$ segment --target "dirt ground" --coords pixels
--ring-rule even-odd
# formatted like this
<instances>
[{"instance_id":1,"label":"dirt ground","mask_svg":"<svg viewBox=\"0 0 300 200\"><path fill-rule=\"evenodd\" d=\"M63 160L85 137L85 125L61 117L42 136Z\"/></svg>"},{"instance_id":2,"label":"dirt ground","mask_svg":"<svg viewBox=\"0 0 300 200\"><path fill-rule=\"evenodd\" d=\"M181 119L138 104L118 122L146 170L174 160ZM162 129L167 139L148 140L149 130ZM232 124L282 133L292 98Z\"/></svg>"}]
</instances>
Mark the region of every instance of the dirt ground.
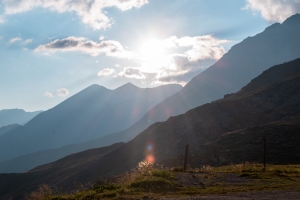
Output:
<instances>
[{"instance_id":1,"label":"dirt ground","mask_svg":"<svg viewBox=\"0 0 300 200\"><path fill-rule=\"evenodd\" d=\"M260 192L250 192L240 193L230 194L214 195L196 196L180 198L176 198L168 199L169 200L196 200L200 199L200 200L204 199L209 200L256 200L300 200L300 191L264 191Z\"/></svg>"}]
</instances>

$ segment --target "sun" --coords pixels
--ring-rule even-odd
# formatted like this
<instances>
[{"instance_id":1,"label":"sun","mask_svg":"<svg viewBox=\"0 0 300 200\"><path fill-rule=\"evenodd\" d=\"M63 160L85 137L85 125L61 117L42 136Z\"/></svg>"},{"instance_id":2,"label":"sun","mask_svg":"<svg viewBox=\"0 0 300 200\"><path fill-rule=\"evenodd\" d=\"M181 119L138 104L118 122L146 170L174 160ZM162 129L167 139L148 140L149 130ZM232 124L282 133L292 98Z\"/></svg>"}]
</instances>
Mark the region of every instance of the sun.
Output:
<instances>
[{"instance_id":1,"label":"sun","mask_svg":"<svg viewBox=\"0 0 300 200\"><path fill-rule=\"evenodd\" d=\"M156 39L152 39L142 44L141 49L141 55L142 59L146 60L153 59L158 59L158 58L163 56L165 52L165 48L162 41Z\"/></svg>"},{"instance_id":2,"label":"sun","mask_svg":"<svg viewBox=\"0 0 300 200\"><path fill-rule=\"evenodd\" d=\"M141 68L144 72L153 73L157 73L169 62L169 58L168 53L163 41L156 39L150 39L144 42L143 42L140 48L139 52L141 64Z\"/></svg>"}]
</instances>

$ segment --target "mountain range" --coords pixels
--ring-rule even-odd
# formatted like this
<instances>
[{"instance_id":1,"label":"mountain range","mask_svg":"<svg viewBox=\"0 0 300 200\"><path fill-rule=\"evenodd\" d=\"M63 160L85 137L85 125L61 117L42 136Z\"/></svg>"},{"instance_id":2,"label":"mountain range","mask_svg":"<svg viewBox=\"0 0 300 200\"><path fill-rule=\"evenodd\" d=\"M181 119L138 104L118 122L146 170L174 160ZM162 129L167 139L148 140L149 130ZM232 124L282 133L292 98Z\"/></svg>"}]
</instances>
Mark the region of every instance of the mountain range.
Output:
<instances>
[{"instance_id":1,"label":"mountain range","mask_svg":"<svg viewBox=\"0 0 300 200\"><path fill-rule=\"evenodd\" d=\"M42 112L43 111L27 112L21 109L2 109L4 110L0 110L0 128L4 126L15 124L23 125L30 121L30 120Z\"/></svg>"},{"instance_id":2,"label":"mountain range","mask_svg":"<svg viewBox=\"0 0 300 200\"><path fill-rule=\"evenodd\" d=\"M16 172L25 171L40 164L44 164L53 161L69 154L85 150L109 145L119 142L128 142L152 124L156 122L167 120L171 116L175 116L186 112L191 109L224 97L236 92L265 70L274 65L286 62L300 57L300 38L297 36L300 35L300 14L296 14L285 20L282 24L276 23L266 28L263 32L248 38L235 45L217 62L206 70L195 77L178 92L172 95L156 105L151 109L139 120L127 129L79 144L73 144L56 149L37 152L19 157L9 161L0 163L0 170L4 171L12 166L18 166ZM14 156L10 155L10 158L21 155L15 152ZM27 160L27 164L22 165L23 160ZM45 159L45 157L50 154L49 159Z\"/></svg>"},{"instance_id":3,"label":"mountain range","mask_svg":"<svg viewBox=\"0 0 300 200\"><path fill-rule=\"evenodd\" d=\"M64 101L53 108L43 112L38 115L23 126L13 130L0 137L0 161L5 160L22 155L48 149L58 148L65 145L83 142L125 129L141 118L148 110L167 97L181 90L182 86L177 84L166 85L153 88L140 88L128 83L114 90L110 90L104 87L97 85L92 85Z\"/></svg>"},{"instance_id":4,"label":"mountain range","mask_svg":"<svg viewBox=\"0 0 300 200\"><path fill-rule=\"evenodd\" d=\"M272 67L264 72L236 93L226 96L222 99L192 109L184 114L168 118L167 121L154 123L132 140L124 144L119 145L86 151L72 155L52 163L37 167L26 173L16 174L0 174L0 194L2 198L15 197L21 198L25 193L35 189L39 185L44 183L60 189L64 192L74 188L74 183L85 183L97 181L104 177L109 177L129 171L137 166L138 162L142 161L150 155L154 157L156 163L172 167L182 165L186 143L190 145L189 164L193 167L198 167L209 164L215 166L233 163L250 162L262 162L263 137L267 139L267 155L268 163L281 164L299 163L300 157L299 136L300 125L300 70L300 58L293 61ZM106 153L94 153L97 151ZM110 150L105 152L105 148ZM148 149L150 144L152 148Z\"/></svg>"}]
</instances>

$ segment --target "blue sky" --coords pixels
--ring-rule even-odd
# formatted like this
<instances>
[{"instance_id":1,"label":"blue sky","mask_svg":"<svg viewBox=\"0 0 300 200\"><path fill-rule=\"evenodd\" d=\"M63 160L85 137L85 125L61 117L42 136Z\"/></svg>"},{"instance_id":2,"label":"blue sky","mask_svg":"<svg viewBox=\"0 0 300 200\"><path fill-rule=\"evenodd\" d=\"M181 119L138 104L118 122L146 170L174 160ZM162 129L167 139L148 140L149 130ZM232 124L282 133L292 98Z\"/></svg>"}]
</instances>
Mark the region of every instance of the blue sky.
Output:
<instances>
[{"instance_id":1,"label":"blue sky","mask_svg":"<svg viewBox=\"0 0 300 200\"><path fill-rule=\"evenodd\" d=\"M153 87L164 84L177 83L184 85L192 78L214 63L235 44L248 37L263 31L266 27L275 22L280 22L300 10L299 1L267 0L262 2L258 0L131 0L124 1L118 0L62 0L58 3L54 0L0 0L0 109L21 108L28 111L47 110L92 84L98 84L110 89L114 89L130 81L140 87Z\"/></svg>"}]
</instances>

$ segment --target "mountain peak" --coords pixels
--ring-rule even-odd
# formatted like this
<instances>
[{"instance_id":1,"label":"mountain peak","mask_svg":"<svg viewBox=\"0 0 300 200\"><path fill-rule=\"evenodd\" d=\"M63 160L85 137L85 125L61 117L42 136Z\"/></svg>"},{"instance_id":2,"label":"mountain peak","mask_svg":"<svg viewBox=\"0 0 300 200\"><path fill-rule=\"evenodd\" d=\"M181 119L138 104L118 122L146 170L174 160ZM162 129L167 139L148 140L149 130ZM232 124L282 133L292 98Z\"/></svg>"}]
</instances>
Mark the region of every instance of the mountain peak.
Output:
<instances>
[{"instance_id":1,"label":"mountain peak","mask_svg":"<svg viewBox=\"0 0 300 200\"><path fill-rule=\"evenodd\" d=\"M297 14L291 16L285 20L282 24L283 25L290 25L294 24L298 22L299 24L300 20L300 14L297 13Z\"/></svg>"},{"instance_id":2,"label":"mountain peak","mask_svg":"<svg viewBox=\"0 0 300 200\"><path fill-rule=\"evenodd\" d=\"M106 90L110 90L105 87L97 84L93 84L89 86L82 91L86 91L85 90L91 91Z\"/></svg>"},{"instance_id":3,"label":"mountain peak","mask_svg":"<svg viewBox=\"0 0 300 200\"><path fill-rule=\"evenodd\" d=\"M127 82L127 83L115 89L117 90L124 89L128 89L126 90L131 89L141 89L139 87L135 85L130 82Z\"/></svg>"}]
</instances>

